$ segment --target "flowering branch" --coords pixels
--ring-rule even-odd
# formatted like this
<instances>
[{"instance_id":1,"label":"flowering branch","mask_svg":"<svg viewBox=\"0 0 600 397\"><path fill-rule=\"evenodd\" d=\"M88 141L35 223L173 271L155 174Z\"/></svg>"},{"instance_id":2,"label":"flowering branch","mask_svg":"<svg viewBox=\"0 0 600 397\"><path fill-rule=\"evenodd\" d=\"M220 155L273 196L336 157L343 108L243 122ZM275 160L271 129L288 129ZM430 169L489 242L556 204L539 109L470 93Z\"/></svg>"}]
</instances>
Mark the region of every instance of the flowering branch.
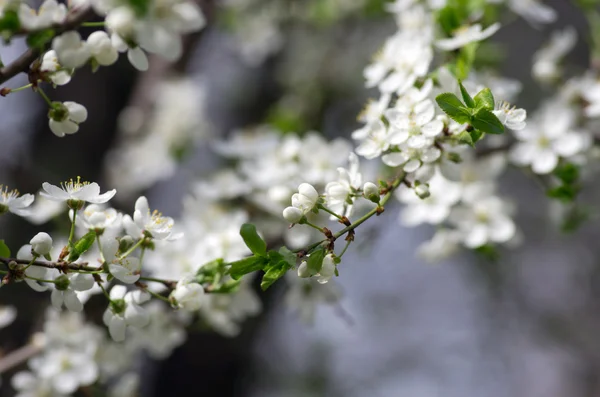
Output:
<instances>
[{"instance_id":1,"label":"flowering branch","mask_svg":"<svg viewBox=\"0 0 600 397\"><path fill-rule=\"evenodd\" d=\"M43 48L31 48L26 51L14 61L0 69L0 85L22 72L29 72L30 65L36 60L46 46ZM65 22L56 27L54 36L57 36L67 31L76 29L87 20L92 18L94 14L90 6L82 6L82 7L72 10L65 21Z\"/></svg>"}]
</instances>

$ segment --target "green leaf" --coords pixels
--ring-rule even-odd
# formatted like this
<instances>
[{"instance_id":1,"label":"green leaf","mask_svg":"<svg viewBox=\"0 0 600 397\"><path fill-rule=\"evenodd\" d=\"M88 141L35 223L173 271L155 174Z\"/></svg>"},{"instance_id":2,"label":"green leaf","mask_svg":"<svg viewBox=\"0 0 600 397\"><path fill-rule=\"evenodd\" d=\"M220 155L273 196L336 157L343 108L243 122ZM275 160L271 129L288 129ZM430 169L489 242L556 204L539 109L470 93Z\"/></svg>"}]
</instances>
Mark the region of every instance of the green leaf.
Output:
<instances>
[{"instance_id":1,"label":"green leaf","mask_svg":"<svg viewBox=\"0 0 600 397\"><path fill-rule=\"evenodd\" d=\"M248 247L255 255L262 256L266 256L266 244L264 240L259 236L254 225L246 223L247 224L243 224L240 230L240 234Z\"/></svg>"},{"instance_id":2,"label":"green leaf","mask_svg":"<svg viewBox=\"0 0 600 397\"><path fill-rule=\"evenodd\" d=\"M78 259L81 255L89 250L93 245L96 238L96 233L92 230L84 235L82 238L75 242L71 249L68 259L70 261L74 261Z\"/></svg>"},{"instance_id":3,"label":"green leaf","mask_svg":"<svg viewBox=\"0 0 600 397\"><path fill-rule=\"evenodd\" d=\"M570 233L575 231L586 221L591 217L591 213L588 209L577 207L573 207L567 214L563 220L561 226L561 230L565 233Z\"/></svg>"},{"instance_id":4,"label":"green leaf","mask_svg":"<svg viewBox=\"0 0 600 397\"><path fill-rule=\"evenodd\" d=\"M571 185L563 185L551 189L547 191L547 196L555 199L559 200L564 203L570 203L574 201L579 191L578 187Z\"/></svg>"},{"instance_id":5,"label":"green leaf","mask_svg":"<svg viewBox=\"0 0 600 397\"><path fill-rule=\"evenodd\" d=\"M320 248L315 251L311 253L307 260L307 264L310 274L316 274L320 272L325 254L325 248Z\"/></svg>"},{"instance_id":6,"label":"green leaf","mask_svg":"<svg viewBox=\"0 0 600 397\"><path fill-rule=\"evenodd\" d=\"M489 110L493 110L495 106L495 102L492 94L490 88L483 88L474 98L476 107L485 109Z\"/></svg>"},{"instance_id":7,"label":"green leaf","mask_svg":"<svg viewBox=\"0 0 600 397\"><path fill-rule=\"evenodd\" d=\"M459 135L455 136L459 143L467 144L473 147L475 146L475 143L469 131L463 131Z\"/></svg>"},{"instance_id":8,"label":"green leaf","mask_svg":"<svg viewBox=\"0 0 600 397\"><path fill-rule=\"evenodd\" d=\"M472 129L474 130L469 131L469 133L473 142L473 144L475 144L482 138L484 133L480 130L476 129Z\"/></svg>"},{"instance_id":9,"label":"green leaf","mask_svg":"<svg viewBox=\"0 0 600 397\"><path fill-rule=\"evenodd\" d=\"M459 81L459 85L462 97L466 105L470 108L474 108L475 106L475 102L466 89L463 85L461 81Z\"/></svg>"},{"instance_id":10,"label":"green leaf","mask_svg":"<svg viewBox=\"0 0 600 397\"><path fill-rule=\"evenodd\" d=\"M47 43L51 41L55 35L55 30L50 28L51 29L46 29L38 31L32 33L27 36L26 41L28 47L35 49L43 49Z\"/></svg>"},{"instance_id":11,"label":"green leaf","mask_svg":"<svg viewBox=\"0 0 600 397\"><path fill-rule=\"evenodd\" d=\"M255 271L262 270L266 263L265 258L258 256L252 256L230 263L229 273L234 280L238 280L244 275Z\"/></svg>"},{"instance_id":12,"label":"green leaf","mask_svg":"<svg viewBox=\"0 0 600 397\"><path fill-rule=\"evenodd\" d=\"M564 184L569 185L574 184L579 178L579 167L571 163L566 163L561 165L555 169L554 173Z\"/></svg>"},{"instance_id":13,"label":"green leaf","mask_svg":"<svg viewBox=\"0 0 600 397\"><path fill-rule=\"evenodd\" d=\"M436 96L436 101L442 110L450 117L456 121L462 124L469 122L471 117L469 112L467 108L465 108L463 104L455 94L449 93L443 93Z\"/></svg>"},{"instance_id":14,"label":"green leaf","mask_svg":"<svg viewBox=\"0 0 600 397\"><path fill-rule=\"evenodd\" d=\"M284 246L279 249L279 253L283 258L290 266L295 267L297 259L297 255L293 252L288 249L288 248Z\"/></svg>"},{"instance_id":15,"label":"green leaf","mask_svg":"<svg viewBox=\"0 0 600 397\"><path fill-rule=\"evenodd\" d=\"M0 20L0 31L4 31L15 32L20 29L20 23L18 15L15 10L5 10L4 15Z\"/></svg>"},{"instance_id":16,"label":"green leaf","mask_svg":"<svg viewBox=\"0 0 600 397\"><path fill-rule=\"evenodd\" d=\"M473 251L482 256L486 259L492 261L497 261L500 257L500 255L495 246L490 244L486 244L481 246L474 249L475 250Z\"/></svg>"},{"instance_id":17,"label":"green leaf","mask_svg":"<svg viewBox=\"0 0 600 397\"><path fill-rule=\"evenodd\" d=\"M504 127L500 121L493 113L486 109L482 109L484 108L478 110L475 116L471 122L472 126L486 133L497 134L502 134L504 131Z\"/></svg>"},{"instance_id":18,"label":"green leaf","mask_svg":"<svg viewBox=\"0 0 600 397\"><path fill-rule=\"evenodd\" d=\"M460 27L461 23L461 19L455 7L449 5L438 11L437 15L437 19L438 23L442 28L444 32L447 36L451 36L453 31Z\"/></svg>"},{"instance_id":19,"label":"green leaf","mask_svg":"<svg viewBox=\"0 0 600 397\"><path fill-rule=\"evenodd\" d=\"M277 280L285 275L287 271L291 268L285 261L281 261L276 265L269 268L264 275L261 282L261 288L263 291L267 289Z\"/></svg>"},{"instance_id":20,"label":"green leaf","mask_svg":"<svg viewBox=\"0 0 600 397\"><path fill-rule=\"evenodd\" d=\"M4 240L0 240L0 257L7 258L11 257L11 252L9 248L6 244Z\"/></svg>"}]
</instances>

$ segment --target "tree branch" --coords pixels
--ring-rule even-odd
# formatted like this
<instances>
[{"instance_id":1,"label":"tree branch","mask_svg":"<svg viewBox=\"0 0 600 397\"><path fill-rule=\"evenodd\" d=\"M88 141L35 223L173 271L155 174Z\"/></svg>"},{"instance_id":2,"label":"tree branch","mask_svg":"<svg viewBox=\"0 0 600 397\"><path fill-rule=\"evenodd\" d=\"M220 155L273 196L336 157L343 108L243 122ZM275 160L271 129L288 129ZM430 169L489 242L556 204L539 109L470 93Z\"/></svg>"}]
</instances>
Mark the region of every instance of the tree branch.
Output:
<instances>
[{"instance_id":1,"label":"tree branch","mask_svg":"<svg viewBox=\"0 0 600 397\"><path fill-rule=\"evenodd\" d=\"M39 49L30 48L15 60L4 67L0 69L0 85L22 72L26 73L30 70L30 65L35 61L42 51ZM91 18L94 14L90 6L84 6L80 8L72 10L64 23L56 27L55 37L67 31L77 29L82 23Z\"/></svg>"}]
</instances>

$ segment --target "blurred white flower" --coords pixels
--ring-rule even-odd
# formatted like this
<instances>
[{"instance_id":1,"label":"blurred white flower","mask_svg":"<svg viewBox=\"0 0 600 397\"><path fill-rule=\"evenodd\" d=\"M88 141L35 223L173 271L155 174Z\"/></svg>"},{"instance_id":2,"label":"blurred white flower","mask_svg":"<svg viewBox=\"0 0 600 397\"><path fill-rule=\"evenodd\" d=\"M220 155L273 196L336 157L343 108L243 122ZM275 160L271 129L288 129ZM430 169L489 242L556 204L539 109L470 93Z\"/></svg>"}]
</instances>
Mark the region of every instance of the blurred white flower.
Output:
<instances>
[{"instance_id":1,"label":"blurred white flower","mask_svg":"<svg viewBox=\"0 0 600 397\"><path fill-rule=\"evenodd\" d=\"M34 200L34 196L31 194L25 194L21 196L18 190L13 190L9 191L7 187L0 184L0 215L8 211L17 215L22 216L27 216L30 212L30 206Z\"/></svg>"},{"instance_id":2,"label":"blurred white flower","mask_svg":"<svg viewBox=\"0 0 600 397\"><path fill-rule=\"evenodd\" d=\"M116 193L114 189L101 194L99 185L96 183L82 182L79 177L75 180L72 179L66 182L61 183L61 187L56 186L46 182L42 184L43 191L39 194L52 201L63 202L71 200L87 202L95 204L100 204L108 202Z\"/></svg>"},{"instance_id":3,"label":"blurred white flower","mask_svg":"<svg viewBox=\"0 0 600 397\"><path fill-rule=\"evenodd\" d=\"M67 14L67 9L64 4L60 4L55 0L45 0L41 5L37 12L25 3L21 3L18 12L19 21L22 28L29 31L40 30L51 27L54 24L60 24L64 22Z\"/></svg>"},{"instance_id":4,"label":"blurred white flower","mask_svg":"<svg viewBox=\"0 0 600 397\"><path fill-rule=\"evenodd\" d=\"M481 24L476 24L462 27L453 32L453 37L451 38L437 40L435 44L439 49L447 51L452 51L465 46L470 43L484 40L490 37L500 29L501 25L499 23L495 23L482 30Z\"/></svg>"},{"instance_id":5,"label":"blurred white flower","mask_svg":"<svg viewBox=\"0 0 600 397\"><path fill-rule=\"evenodd\" d=\"M198 311L205 301L205 292L203 286L196 282L193 275L188 275L179 280L176 287L171 294L171 296L175 301L178 308L188 311Z\"/></svg>"}]
</instances>

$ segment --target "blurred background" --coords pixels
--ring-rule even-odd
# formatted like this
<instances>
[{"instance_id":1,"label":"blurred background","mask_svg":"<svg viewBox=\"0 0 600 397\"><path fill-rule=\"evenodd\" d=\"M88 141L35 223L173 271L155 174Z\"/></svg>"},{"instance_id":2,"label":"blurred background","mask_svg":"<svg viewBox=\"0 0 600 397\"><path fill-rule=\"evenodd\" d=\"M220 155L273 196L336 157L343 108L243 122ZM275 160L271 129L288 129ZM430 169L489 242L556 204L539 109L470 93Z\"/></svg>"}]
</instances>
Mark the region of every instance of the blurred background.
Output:
<instances>
[{"instance_id":1,"label":"blurred background","mask_svg":"<svg viewBox=\"0 0 600 397\"><path fill-rule=\"evenodd\" d=\"M281 283L261 296L264 312L244 323L239 336L228 337L207 331L191 332L188 341L163 362L140 356L136 361L142 376L141 396L253 396L546 397L600 397L600 271L597 221L591 220L574 233L564 235L548 217L550 203L533 182L515 170L509 170L502 181L501 191L515 200L518 210L516 219L525 243L492 262L467 252L435 265L422 262L415 254L416 247L431 236L431 228L403 228L397 220L397 209L389 208L372 229L357 232L370 235L369 243L352 246L343 265L343 275L336 280L343 297L338 304L318 307L312 324L304 323L282 303L286 287ZM364 88L362 70L387 37L395 32L394 20L383 11L384 0L203 0L201 4L210 23L203 32L187 37L185 56L175 66L153 57L149 72L138 75L123 57L115 66L94 73L81 69L72 83L53 92L53 100L73 100L87 106L90 116L78 134L59 140L49 131L43 100L27 91L0 99L1 182L25 192L36 192L42 182L71 179L74 169L82 178L119 191L118 208L129 212L137 195L143 193L166 215L177 217L191 181L210 174L224 162L211 148L238 128L268 124L281 131L318 131L328 138L346 137L357 127L356 117L371 93ZM558 22L537 30L522 20L508 16L493 41L501 51L500 73L524 84L517 105L532 111L546 94L530 77L531 57L553 30L572 24L583 37L588 31L580 12L570 1L556 0L545 2L559 12ZM193 115L193 132L182 139L175 155L166 158L157 150L153 165L172 172L144 181L145 174L132 168L124 174L123 163L135 164L137 149L152 153L153 141L144 136L161 124L155 118L163 101L181 101L181 114L173 113L166 122L182 122L178 117ZM17 305L21 314L13 326L0 331L0 347L7 352L23 345L42 320L48 298L29 292L23 285L0 290L0 303ZM2 216L0 232L11 246L21 246L36 232L49 229ZM567 61L576 73L589 65L585 43L579 43ZM25 45L16 41L0 50L1 59L12 59L22 52ZM185 89L170 93L161 83L186 77ZM6 381L0 389L0 396L14 395ZM101 313L104 307L92 303L89 309ZM59 229L67 225L49 223Z\"/></svg>"}]
</instances>

